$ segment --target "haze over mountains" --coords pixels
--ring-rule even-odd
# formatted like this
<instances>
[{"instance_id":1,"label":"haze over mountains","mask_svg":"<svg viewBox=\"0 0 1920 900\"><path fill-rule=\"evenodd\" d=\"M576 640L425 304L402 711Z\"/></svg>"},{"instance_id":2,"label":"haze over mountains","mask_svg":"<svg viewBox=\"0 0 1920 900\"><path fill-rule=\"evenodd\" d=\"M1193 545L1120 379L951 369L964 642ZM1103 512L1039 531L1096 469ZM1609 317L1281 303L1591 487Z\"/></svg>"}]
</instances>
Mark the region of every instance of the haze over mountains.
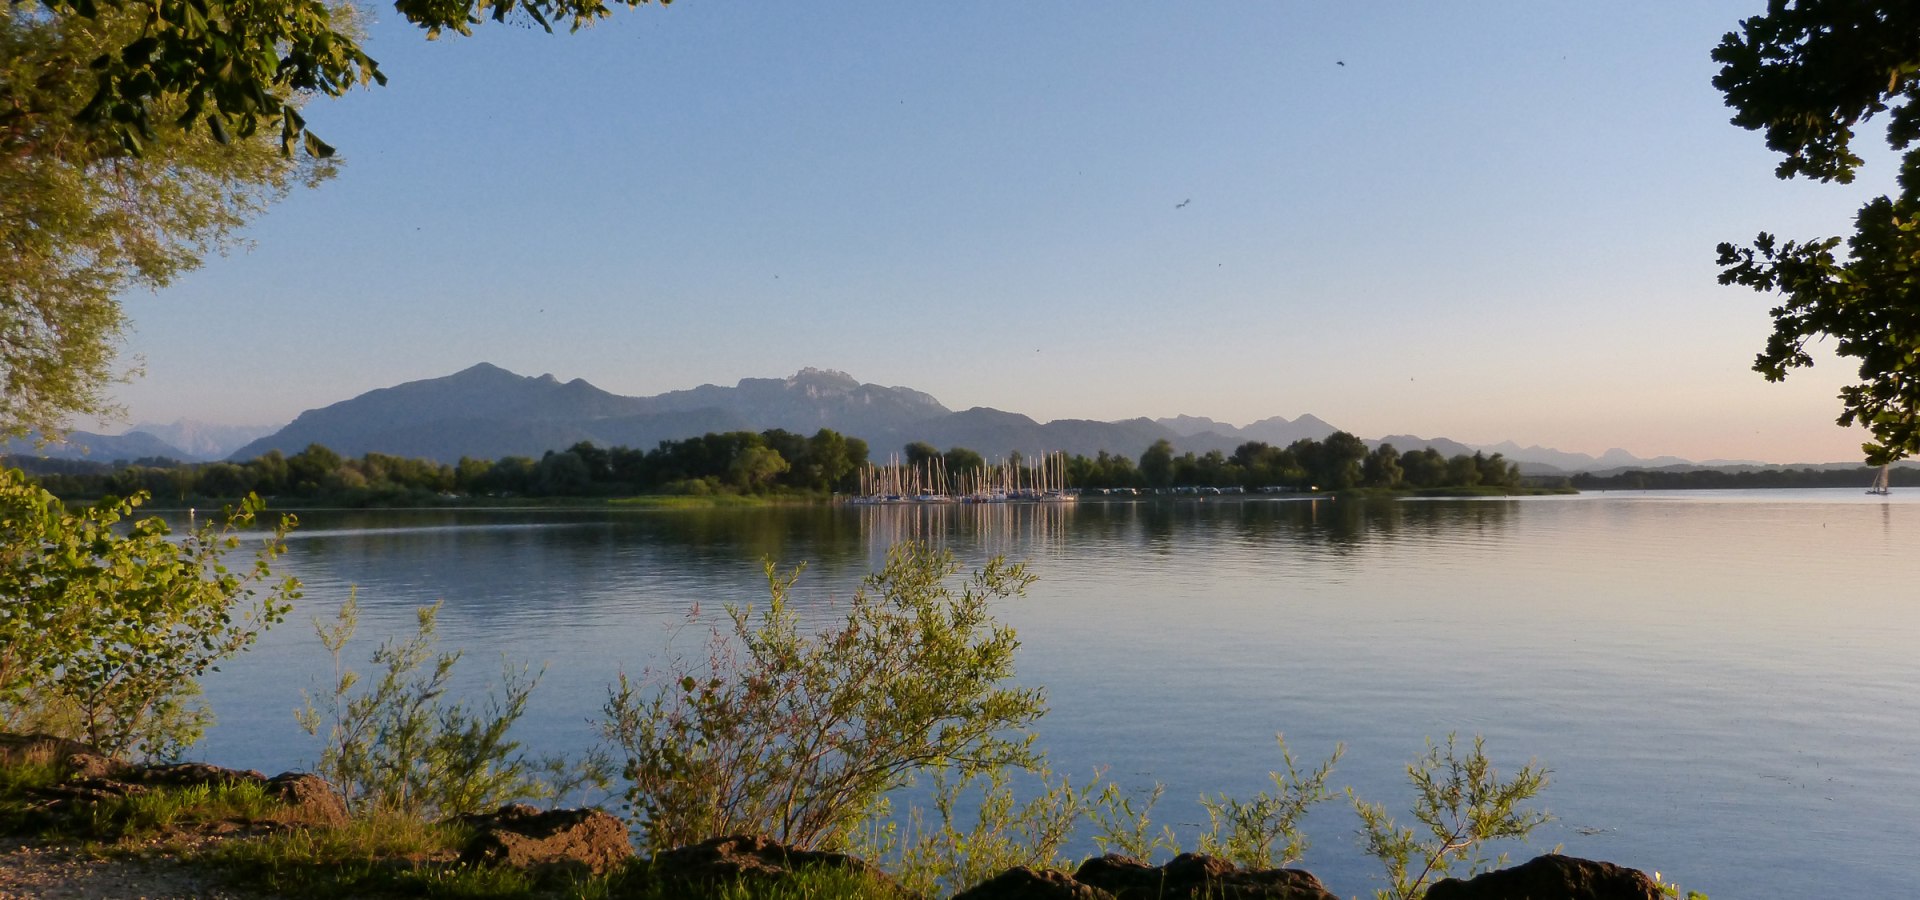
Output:
<instances>
[{"instance_id":1,"label":"haze over mountains","mask_svg":"<svg viewBox=\"0 0 1920 900\"><path fill-rule=\"evenodd\" d=\"M586 440L602 446L653 447L659 442L719 431L782 429L808 435L824 427L867 440L874 458L883 459L911 441L924 441L941 448L965 446L991 457L1052 451L1091 455L1103 451L1135 457L1157 440L1168 439L1182 452L1227 451L1251 440L1282 446L1303 438L1323 439L1338 428L1312 415L1267 418L1242 427L1194 416L1109 422L1066 418L1042 423L1021 414L980 407L955 412L920 390L863 383L842 372L808 368L786 378L747 378L732 387L708 385L646 397L620 396L578 379L562 382L550 374L529 378L484 362L451 375L396 385L303 413L282 429L234 447L245 431L185 423L143 427L120 437L75 433L67 444L41 451L54 456L86 455L100 461L160 456L186 460L220 458L249 459L274 449L290 455L315 442L352 457L371 452L452 462L463 456L491 459L512 455L536 456ZM1444 453L1501 452L1530 472L1548 473L1691 464L1675 457L1642 459L1618 449L1598 457L1512 443L1476 447L1442 438L1390 435L1367 443L1389 442L1404 451L1432 446ZM27 454L31 446L17 441L0 451ZM1749 462L1715 461L1727 465L1761 465Z\"/></svg>"},{"instance_id":2,"label":"haze over mountains","mask_svg":"<svg viewBox=\"0 0 1920 900\"><path fill-rule=\"evenodd\" d=\"M1336 429L1310 415L1292 423L1278 418L1256 423L1257 433L1213 423L1207 431L1180 430L1144 418L1118 422L1066 419L1040 423L1024 415L981 407L954 412L929 395L909 388L864 384L842 372L807 368L785 379L748 378L731 387L708 385L647 397L625 397L607 392L579 379L563 383L552 376L526 377L483 363L447 377L401 384L303 414L282 430L248 444L232 456L243 460L275 449L290 454L317 442L349 455L377 452L454 461L463 455L489 459L510 455L536 456L583 440L606 446L652 447L659 442L718 431L782 429L808 435L824 427L866 440L878 459L915 440L942 447L965 446L990 456L1055 451L1093 455L1103 450L1135 456L1158 439L1170 439L1184 450L1229 450L1249 439L1284 444L1303 437L1321 438Z\"/></svg>"}]
</instances>

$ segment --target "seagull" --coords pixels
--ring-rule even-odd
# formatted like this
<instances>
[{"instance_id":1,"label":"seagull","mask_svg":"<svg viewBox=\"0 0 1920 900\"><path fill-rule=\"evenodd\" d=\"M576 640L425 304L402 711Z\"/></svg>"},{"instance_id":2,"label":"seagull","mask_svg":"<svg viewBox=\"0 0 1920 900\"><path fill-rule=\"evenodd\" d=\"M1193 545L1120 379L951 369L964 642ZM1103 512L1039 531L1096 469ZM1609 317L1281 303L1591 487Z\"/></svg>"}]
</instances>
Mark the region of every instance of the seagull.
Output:
<instances>
[{"instance_id":1,"label":"seagull","mask_svg":"<svg viewBox=\"0 0 1920 900\"><path fill-rule=\"evenodd\" d=\"M1188 198L1175 205L1175 209L1182 208L1186 206L1191 202L1191 198Z\"/></svg>"}]
</instances>

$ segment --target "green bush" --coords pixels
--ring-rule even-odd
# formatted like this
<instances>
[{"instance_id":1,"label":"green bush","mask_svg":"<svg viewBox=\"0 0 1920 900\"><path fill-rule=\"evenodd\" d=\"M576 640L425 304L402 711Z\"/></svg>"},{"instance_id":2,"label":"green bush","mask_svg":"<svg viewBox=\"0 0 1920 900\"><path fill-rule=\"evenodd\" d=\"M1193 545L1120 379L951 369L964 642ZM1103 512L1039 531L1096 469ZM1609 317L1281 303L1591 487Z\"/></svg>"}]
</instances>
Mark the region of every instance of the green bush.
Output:
<instances>
[{"instance_id":1,"label":"green bush","mask_svg":"<svg viewBox=\"0 0 1920 900\"><path fill-rule=\"evenodd\" d=\"M1007 767L963 773L950 765L935 769L932 773L932 813L920 807L909 808L902 822L893 822L890 807L882 803L864 826L848 837L850 852L884 867L910 896L930 897L957 892L1017 865L1037 869L1066 869L1071 865L1061 852L1096 799L1093 789L1101 781L1097 776L1080 788L1041 765L1030 774L1039 791L1023 802L1017 799Z\"/></svg>"},{"instance_id":2,"label":"green bush","mask_svg":"<svg viewBox=\"0 0 1920 900\"><path fill-rule=\"evenodd\" d=\"M679 659L638 685L623 674L606 707L605 735L626 755L627 798L648 844L660 849L729 833L757 833L805 849L841 840L883 802L885 794L926 768L947 767L961 779L1007 767L1026 769L1038 762L1029 737L1012 736L1044 713L1042 692L1005 686L1013 671L1016 635L988 613L992 602L1021 594L1031 580L1022 567L995 560L953 587L959 567L951 553L902 543L854 595L842 625L814 634L805 634L787 599L798 572L782 574L768 563L769 601L763 608L728 607L730 631L715 630L708 658L698 666Z\"/></svg>"},{"instance_id":3,"label":"green bush","mask_svg":"<svg viewBox=\"0 0 1920 900\"><path fill-rule=\"evenodd\" d=\"M1283 737L1276 736L1286 773L1269 772L1277 794L1264 791L1244 801L1223 794L1200 799L1209 819L1209 830L1199 836L1197 852L1221 857L1246 868L1261 869L1291 865L1303 856L1310 843L1298 823L1311 807L1332 797L1326 782L1345 747L1337 745L1329 759L1311 772L1301 772ZM1280 844L1276 858L1275 843Z\"/></svg>"},{"instance_id":4,"label":"green bush","mask_svg":"<svg viewBox=\"0 0 1920 900\"><path fill-rule=\"evenodd\" d=\"M1504 783L1484 752L1484 740L1476 735L1470 752L1462 759L1454 735L1449 735L1443 748L1429 740L1427 754L1407 767L1408 778L1417 793L1412 814L1426 833L1398 826L1382 804L1361 801L1349 787L1347 793L1362 823L1362 836L1367 852L1382 862L1392 886L1376 892L1380 900L1410 900L1423 896L1429 883L1445 877L1469 878L1482 871L1505 866L1506 854L1487 858L1483 845L1500 839L1524 839L1533 829L1551 819L1545 812L1524 809L1521 805L1546 787L1548 771L1529 764Z\"/></svg>"},{"instance_id":5,"label":"green bush","mask_svg":"<svg viewBox=\"0 0 1920 900\"><path fill-rule=\"evenodd\" d=\"M360 814L382 813L418 818L479 812L513 800L550 798L568 792L584 782L606 782L606 766L591 755L578 767L569 767L564 760L533 761L522 755L509 733L524 711L538 679L523 667L505 666L502 691L477 709L443 698L461 652L436 653L434 635L439 604L417 609L418 630L409 639L384 641L371 657L381 674L368 690L359 690L359 675L343 663L344 649L357 627L357 599L350 594L331 626L315 620L315 630L335 661L335 682L318 707L310 695L296 717L310 735L326 735L315 771L331 781L351 810Z\"/></svg>"},{"instance_id":6,"label":"green bush","mask_svg":"<svg viewBox=\"0 0 1920 900\"><path fill-rule=\"evenodd\" d=\"M263 629L280 620L300 591L297 580L273 580L270 568L295 520L284 515L260 544L251 565L237 572L226 567L226 553L238 548L240 530L251 526L264 505L254 497L176 538L156 516L122 525L147 497L108 498L75 514L17 470L0 468L0 728L42 730L85 741L108 752L170 757L197 740L212 716L198 700L198 677L252 644Z\"/></svg>"}]
</instances>

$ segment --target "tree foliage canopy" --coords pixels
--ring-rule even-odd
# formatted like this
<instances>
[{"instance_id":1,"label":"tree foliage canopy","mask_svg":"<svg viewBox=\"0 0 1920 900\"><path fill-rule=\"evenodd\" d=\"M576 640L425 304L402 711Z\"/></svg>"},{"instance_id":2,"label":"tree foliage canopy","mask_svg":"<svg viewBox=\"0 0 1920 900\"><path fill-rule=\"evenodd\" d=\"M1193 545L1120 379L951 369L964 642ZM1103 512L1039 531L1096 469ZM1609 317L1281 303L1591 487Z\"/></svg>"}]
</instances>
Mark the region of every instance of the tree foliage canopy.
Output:
<instances>
[{"instance_id":1,"label":"tree foliage canopy","mask_svg":"<svg viewBox=\"0 0 1920 900\"><path fill-rule=\"evenodd\" d=\"M332 155L333 149L307 130L296 100L302 94L340 95L358 85L386 82L377 62L361 48L349 6L318 0L39 0L40 8L60 20L129 19L143 26L85 58L92 72L91 93L79 114L83 121L106 125L129 150L137 153L167 125L184 129L200 125L219 141L277 130L282 151L291 154L297 142L316 158ZM464 34L481 21L522 17L549 31L560 21L574 31L611 13L607 0L395 0L396 11L434 38L448 31ZM613 0L633 7L649 0ZM7 0L16 9L32 0Z\"/></svg>"},{"instance_id":2,"label":"tree foliage canopy","mask_svg":"<svg viewBox=\"0 0 1920 900\"><path fill-rule=\"evenodd\" d=\"M1727 34L1712 56L1722 67L1714 82L1735 112L1733 123L1765 133L1767 145L1784 156L1775 174L1849 184L1864 161L1852 148L1857 127L1884 114L1890 147L1904 152L1897 195L1872 198L1860 209L1844 261L1838 255L1841 237L1783 242L1764 232L1748 247L1719 244L1720 282L1783 295L1772 313L1776 328L1754 366L1772 382L1814 362L1805 345L1825 335L1834 338L1838 355L1859 360L1859 382L1843 388L1840 424L1866 426L1873 438L1864 448L1871 463L1880 464L1920 452L1920 264L1920 147L1920 34L1920 5L1893 0L1772 0L1766 13L1741 22L1741 31Z\"/></svg>"},{"instance_id":3,"label":"tree foliage canopy","mask_svg":"<svg viewBox=\"0 0 1920 900\"><path fill-rule=\"evenodd\" d=\"M296 580L273 580L268 564L280 553L291 519L283 518L259 547L250 566L230 570L226 555L239 547L238 530L251 527L261 506L256 497L229 511L222 523L209 522L175 537L160 518L130 519L145 496L103 501L76 514L16 470L0 469L0 728L60 731L114 753L135 750L162 757L195 740L207 718L194 703L198 677L252 644L261 630L283 617L300 590Z\"/></svg>"},{"instance_id":4,"label":"tree foliage canopy","mask_svg":"<svg viewBox=\"0 0 1920 900\"><path fill-rule=\"evenodd\" d=\"M140 156L131 152L108 130L79 121L97 79L91 63L155 27L131 13L102 7L92 16L48 16L11 0L0 7L0 436L58 432L69 415L100 415L112 410L104 391L116 371L115 352L126 320L116 297L134 286L158 288L197 266L206 254L229 246L238 228L297 184L314 184L332 174L330 163L288 158L270 143L257 140L216 141L212 135L163 122L147 128ZM185 108L179 99L155 99L153 109L169 112Z\"/></svg>"}]
</instances>

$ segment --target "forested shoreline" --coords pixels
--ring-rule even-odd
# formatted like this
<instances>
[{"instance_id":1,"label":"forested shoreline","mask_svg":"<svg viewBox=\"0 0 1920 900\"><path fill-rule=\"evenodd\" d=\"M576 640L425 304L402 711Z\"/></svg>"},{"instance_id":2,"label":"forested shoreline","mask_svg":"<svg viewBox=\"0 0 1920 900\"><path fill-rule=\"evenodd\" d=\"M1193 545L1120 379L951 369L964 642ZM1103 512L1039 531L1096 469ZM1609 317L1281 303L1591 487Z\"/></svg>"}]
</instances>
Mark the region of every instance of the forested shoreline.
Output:
<instances>
[{"instance_id":1,"label":"forested shoreline","mask_svg":"<svg viewBox=\"0 0 1920 900\"><path fill-rule=\"evenodd\" d=\"M865 441L824 428L809 437L772 428L762 432L726 432L662 443L649 450L584 442L536 457L508 456L493 460L464 457L454 464L375 453L350 458L318 444L288 456L274 450L252 460L191 463L159 458L106 462L12 456L3 461L26 470L47 490L69 501L147 492L159 503L187 503L261 496L352 506L427 505L485 500L583 500L646 497L826 498L858 491L860 472L873 465L938 466L949 472L971 471L991 462L976 450L917 442L877 459ZM1351 434L1338 432L1324 440L1299 440L1281 448L1261 442L1245 442L1232 452L1178 453L1170 441L1160 440L1136 457L1106 452L1068 457L1064 467L1069 488L1084 491L1180 492L1184 489L1258 491L1483 492L1804 488L1866 487L1876 472L1869 467L1724 470L1632 470L1604 475L1526 476L1500 453L1446 456L1431 447L1402 453L1388 443L1371 449ZM1920 487L1920 468L1894 467L1890 473L1893 486ZM1016 453L1006 462L1020 467L1036 460Z\"/></svg>"},{"instance_id":2,"label":"forested shoreline","mask_svg":"<svg viewBox=\"0 0 1920 900\"><path fill-rule=\"evenodd\" d=\"M509 456L494 460L463 457L456 464L370 452L354 459L317 444L290 455L274 450L250 460L191 463L162 459L105 462L9 457L49 491L69 500L147 493L162 504L239 498L248 494L352 506L423 505L489 499L605 499L644 496L826 497L857 491L861 471L876 464L939 465L949 472L969 471L989 463L981 453L961 446L942 451L923 441L876 460L866 441L823 428L810 437L772 428L761 432L726 432L662 443L649 450L582 443L535 457ZM1284 447L1247 441L1232 452L1178 453L1170 441L1157 441L1137 458L1106 452L1068 457L1064 468L1069 486L1077 490L1169 491L1179 488L1301 491L1475 489L1518 489L1522 482L1518 467L1497 453L1447 456L1431 448L1402 453L1388 443L1371 449L1351 434L1340 431L1323 440L1300 439ZM1006 462L1018 467L1033 461L1015 453Z\"/></svg>"},{"instance_id":3,"label":"forested shoreline","mask_svg":"<svg viewBox=\"0 0 1920 900\"><path fill-rule=\"evenodd\" d=\"M1709 469L1680 471L1666 470L1632 470L1606 475L1580 473L1569 478L1571 486L1583 491L1638 490L1756 489L1823 488L1867 488L1877 475L1877 468L1861 466L1852 468L1797 468L1761 469L1733 472ZM1889 468L1889 481L1892 486L1920 487L1920 469L1903 466Z\"/></svg>"}]
</instances>

